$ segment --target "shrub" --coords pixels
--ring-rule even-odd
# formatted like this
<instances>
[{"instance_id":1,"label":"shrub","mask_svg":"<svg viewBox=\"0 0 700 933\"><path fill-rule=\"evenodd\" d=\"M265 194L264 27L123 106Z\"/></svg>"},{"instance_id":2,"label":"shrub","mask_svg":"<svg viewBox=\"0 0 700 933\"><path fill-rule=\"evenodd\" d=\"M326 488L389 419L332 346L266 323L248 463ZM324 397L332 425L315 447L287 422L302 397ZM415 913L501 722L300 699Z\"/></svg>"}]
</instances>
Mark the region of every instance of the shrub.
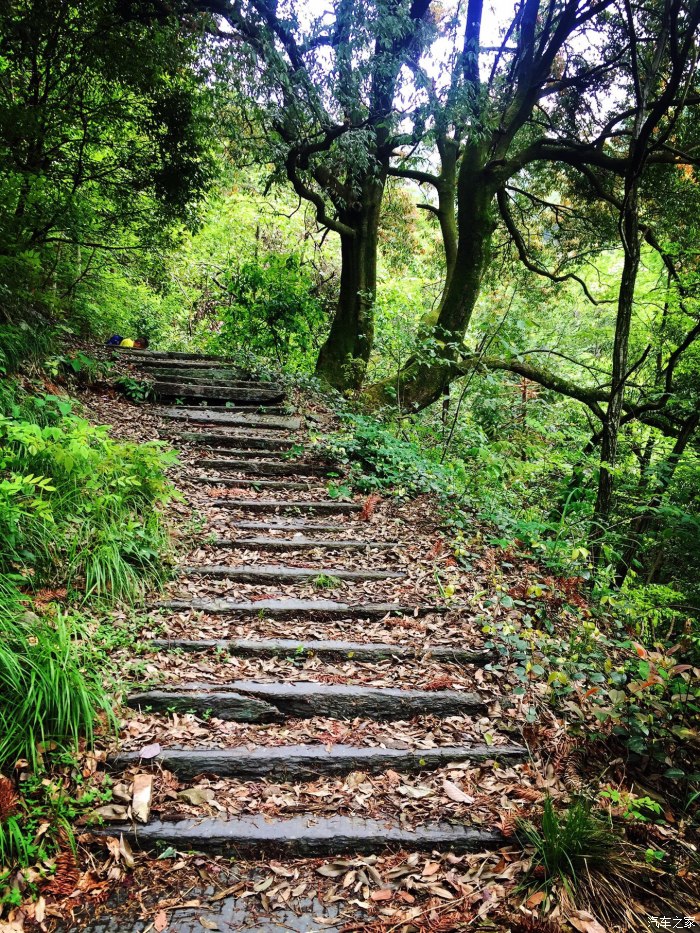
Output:
<instances>
[{"instance_id":1,"label":"shrub","mask_svg":"<svg viewBox=\"0 0 700 933\"><path fill-rule=\"evenodd\" d=\"M158 509L172 494L163 470L176 460L160 443L133 444L116 442L109 437L107 427L96 427L66 411L71 407L65 400L57 412L53 403L40 410L45 424L32 416L25 401L21 419L0 415L0 573L21 576L24 586L31 587L62 581L89 594L114 598L129 597L141 591L145 581L162 577L166 538Z\"/></svg>"},{"instance_id":2,"label":"shrub","mask_svg":"<svg viewBox=\"0 0 700 933\"><path fill-rule=\"evenodd\" d=\"M222 321L220 333L214 344L215 352L228 353L243 346L296 368L308 368L317 349L326 324L325 311L312 275L300 256L294 253L279 255L269 252L262 261L249 261L226 272L226 289L230 297L228 302L220 304L217 309Z\"/></svg>"},{"instance_id":3,"label":"shrub","mask_svg":"<svg viewBox=\"0 0 700 933\"><path fill-rule=\"evenodd\" d=\"M402 440L375 419L358 414L346 413L342 417L346 429L328 437L324 442L328 455L335 461L349 466L351 482L361 491L390 490L399 495L408 495L432 492L444 497L460 494L464 485L464 476L457 465L450 463L443 464L430 459L417 444Z\"/></svg>"}]
</instances>

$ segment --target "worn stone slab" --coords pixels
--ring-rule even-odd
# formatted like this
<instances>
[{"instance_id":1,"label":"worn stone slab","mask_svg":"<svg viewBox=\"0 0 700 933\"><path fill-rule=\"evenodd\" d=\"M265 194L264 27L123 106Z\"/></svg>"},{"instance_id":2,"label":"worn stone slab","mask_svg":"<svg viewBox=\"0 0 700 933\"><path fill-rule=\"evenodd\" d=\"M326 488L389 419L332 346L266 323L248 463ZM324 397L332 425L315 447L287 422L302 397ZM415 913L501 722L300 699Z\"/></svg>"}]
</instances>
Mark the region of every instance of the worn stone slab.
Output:
<instances>
[{"instance_id":1,"label":"worn stone slab","mask_svg":"<svg viewBox=\"0 0 700 933\"><path fill-rule=\"evenodd\" d=\"M179 397L196 398L227 401L247 401L262 404L278 404L285 400L284 390L277 390L260 387L239 387L228 385L219 385L173 382L162 382L158 381L153 384L153 392L158 397Z\"/></svg>"},{"instance_id":2,"label":"worn stone slab","mask_svg":"<svg viewBox=\"0 0 700 933\"><path fill-rule=\"evenodd\" d=\"M210 458L202 458L196 461L195 466L205 469L213 469L232 472L238 472L269 477L274 476L315 475L323 476L329 473L338 473L337 469L330 465L300 461L277 460L271 461L258 461L252 458L230 459L214 457Z\"/></svg>"},{"instance_id":3,"label":"worn stone slab","mask_svg":"<svg viewBox=\"0 0 700 933\"><path fill-rule=\"evenodd\" d=\"M267 511L318 514L323 513L335 513L342 514L362 511L362 505L358 503L335 500L308 501L300 500L280 500L238 499L232 498L212 499L209 504L215 507L237 509L248 511Z\"/></svg>"},{"instance_id":4,"label":"worn stone slab","mask_svg":"<svg viewBox=\"0 0 700 933\"><path fill-rule=\"evenodd\" d=\"M164 408L157 413L161 416L173 420L181 420L193 424L211 424L236 427L247 427L272 431L286 431L295 432L301 428L301 419L295 416L288 416L260 415L250 412L237 412L232 409L215 411L204 408L176 408Z\"/></svg>"},{"instance_id":5,"label":"worn stone slab","mask_svg":"<svg viewBox=\"0 0 700 933\"><path fill-rule=\"evenodd\" d=\"M220 458L224 458L232 457L238 461L248 463L252 462L254 463L271 461L292 464L304 461L278 460L283 453L279 448L272 449L252 449L229 447L211 447L203 445L198 445L206 455L212 454L216 457ZM207 457L203 457L197 464L208 462ZM291 446L292 442L288 444Z\"/></svg>"},{"instance_id":6,"label":"worn stone slab","mask_svg":"<svg viewBox=\"0 0 700 933\"><path fill-rule=\"evenodd\" d=\"M444 607L437 606L407 607L394 603L349 604L325 599L300 599L296 598L266 599L251 601L242 600L193 598L189 600L172 599L156 601L150 607L154 608L177 611L184 610L202 611L208 613L247 616L259 616L283 619L294 618L300 615L322 619L345 619L382 618L388 615L419 616L444 611Z\"/></svg>"},{"instance_id":7,"label":"worn stone slab","mask_svg":"<svg viewBox=\"0 0 700 933\"><path fill-rule=\"evenodd\" d=\"M332 577L347 581L394 580L407 578L405 573L392 571L379 571L368 569L349 570L326 568L307 568L278 565L260 565L235 566L217 565L198 565L184 566L179 569L179 575L183 577L204 576L255 584L274 583L283 584L300 581L312 581L321 576Z\"/></svg>"},{"instance_id":8,"label":"worn stone slab","mask_svg":"<svg viewBox=\"0 0 700 933\"><path fill-rule=\"evenodd\" d=\"M197 475L188 477L188 481L194 484L203 485L209 485L234 488L286 489L288 490L307 491L314 488L310 483L301 481L279 480L256 478L234 478L223 476L206 476Z\"/></svg>"},{"instance_id":9,"label":"worn stone slab","mask_svg":"<svg viewBox=\"0 0 700 933\"><path fill-rule=\"evenodd\" d=\"M287 450L295 446L295 441L281 437L256 433L245 433L237 431L211 433L206 431L198 432L183 431L181 432L171 432L170 436L178 437L182 440L190 443L207 445L216 444L225 447L229 445L236 448L267 452L272 456L278 456L280 450ZM261 456L265 453L256 453L257 456Z\"/></svg>"},{"instance_id":10,"label":"worn stone slab","mask_svg":"<svg viewBox=\"0 0 700 933\"><path fill-rule=\"evenodd\" d=\"M265 381L240 378L237 373L220 369L201 370L165 369L152 367L148 370L149 376L158 382L171 383L180 383L184 385L221 385L236 388L244 388L274 392L284 392L284 388L279 383Z\"/></svg>"},{"instance_id":11,"label":"worn stone slab","mask_svg":"<svg viewBox=\"0 0 700 933\"><path fill-rule=\"evenodd\" d=\"M165 351L146 349L141 349L117 346L111 349L126 357L133 356L134 358L146 361L153 360L157 361L162 360L169 360L188 361L197 363L208 364L212 362L227 362L227 358L223 356L190 352L186 351ZM234 365L229 362L228 365Z\"/></svg>"},{"instance_id":12,"label":"worn stone slab","mask_svg":"<svg viewBox=\"0 0 700 933\"><path fill-rule=\"evenodd\" d=\"M527 750L520 746L453 746L430 749L397 749L358 747L340 744L330 745L297 745L248 748L214 749L165 749L155 758L143 763L138 752L117 754L108 759L108 765L113 771L137 764L142 766L157 765L175 774L183 780L191 780L202 773L212 773L222 777L233 777L243 780L255 780L267 777L299 781L325 776L347 774L357 770L366 773L380 773L388 769L404 773L438 770L452 763L478 763L493 761L505 764L521 761L527 756Z\"/></svg>"},{"instance_id":13,"label":"worn stone slab","mask_svg":"<svg viewBox=\"0 0 700 933\"><path fill-rule=\"evenodd\" d=\"M166 712L172 709L191 711L200 715L205 715L214 710L217 718L230 721L257 723L280 722L284 717L280 710L274 705L251 696L246 696L224 687L217 690L209 684L198 686L202 693L194 694L157 689L130 694L125 701L128 706L135 709L149 709L155 712Z\"/></svg>"},{"instance_id":14,"label":"worn stone slab","mask_svg":"<svg viewBox=\"0 0 700 933\"><path fill-rule=\"evenodd\" d=\"M359 643L329 640L324 641L285 639L271 640L249 639L151 639L148 644L159 651L176 649L189 652L220 650L236 656L265 658L274 657L302 657L310 655L326 660L339 661L352 660L360 662L373 662L390 659L402 661L428 658L441 661L462 663L483 664L495 659L494 651L461 649L457 647L385 644L379 643Z\"/></svg>"},{"instance_id":15,"label":"worn stone slab","mask_svg":"<svg viewBox=\"0 0 700 933\"><path fill-rule=\"evenodd\" d=\"M238 720L240 715L251 716L250 712L241 703L241 698L251 697L273 707L286 717L297 718L327 717L341 719L367 718L379 721L406 720L418 715L453 716L467 715L483 710L486 704L479 695L455 690L439 690L433 691L303 682L287 682L267 683L243 680L235 680L225 684L196 683L188 682L179 684L167 689L160 689L137 694L139 707L192 709L196 712L210 712L214 717ZM247 718L242 721L266 721ZM128 704L133 705L131 695Z\"/></svg>"},{"instance_id":16,"label":"worn stone slab","mask_svg":"<svg viewBox=\"0 0 700 933\"><path fill-rule=\"evenodd\" d=\"M357 852L365 854L379 853L393 848L420 851L444 850L456 853L479 852L498 848L507 842L500 833L459 824L430 823L411 829L390 821L335 816L324 818L313 812L279 820L271 820L260 814L229 819L198 819L169 822L154 821L142 827L130 824L115 824L92 831L102 835L123 836L134 846L147 850L160 845L184 851L195 850L234 857L283 856L318 857Z\"/></svg>"},{"instance_id":17,"label":"worn stone slab","mask_svg":"<svg viewBox=\"0 0 700 933\"><path fill-rule=\"evenodd\" d=\"M235 539L217 539L212 543L214 547L224 549L244 549L285 551L310 550L350 550L365 551L393 549L398 546L398 542L384 541L369 541L346 539L333 539L311 538L299 536L289 539L264 536L252 536ZM335 530L335 526L323 526L325 530Z\"/></svg>"},{"instance_id":18,"label":"worn stone slab","mask_svg":"<svg viewBox=\"0 0 700 933\"><path fill-rule=\"evenodd\" d=\"M336 531L343 524L338 522L332 523L310 522L303 519L299 520L291 518L273 519L262 521L250 520L230 522L230 527L248 530L291 531ZM281 538L276 540L286 540Z\"/></svg>"}]
</instances>

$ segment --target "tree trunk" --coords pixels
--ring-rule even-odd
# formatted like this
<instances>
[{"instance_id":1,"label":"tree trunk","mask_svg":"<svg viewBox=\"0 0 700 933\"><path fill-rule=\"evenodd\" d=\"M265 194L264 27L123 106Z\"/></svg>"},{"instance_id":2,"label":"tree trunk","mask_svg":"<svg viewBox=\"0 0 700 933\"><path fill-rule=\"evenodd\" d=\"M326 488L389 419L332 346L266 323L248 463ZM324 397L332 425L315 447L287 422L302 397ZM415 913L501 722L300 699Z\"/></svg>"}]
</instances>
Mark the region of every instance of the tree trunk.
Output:
<instances>
[{"instance_id":1,"label":"tree trunk","mask_svg":"<svg viewBox=\"0 0 700 933\"><path fill-rule=\"evenodd\" d=\"M685 421L680 431L673 448L662 468L658 472L658 486L644 512L635 519L630 530L629 540L616 569L616 586L622 586L637 554L643 538L654 522L659 507L675 473L677 467L700 421L700 413L696 412Z\"/></svg>"},{"instance_id":2,"label":"tree trunk","mask_svg":"<svg viewBox=\"0 0 700 933\"><path fill-rule=\"evenodd\" d=\"M361 199L341 215L342 222L354 231L353 235L341 234L341 270L339 299L329 334L319 353L316 368L316 374L339 390L351 390L359 388L362 384L372 347L374 334L374 308L376 293L379 219L384 188L384 179L367 182Z\"/></svg>"},{"instance_id":3,"label":"tree trunk","mask_svg":"<svg viewBox=\"0 0 700 933\"><path fill-rule=\"evenodd\" d=\"M457 188L458 217L457 222L458 243L453 271L448 283L424 353L415 354L397 374L368 388L363 395L370 406L393 404L404 410L421 410L439 399L452 373L480 291L482 280L490 259L490 244L495 225L492 208L496 184L484 168L485 154L480 146L474 145L465 150L460 165Z\"/></svg>"}]
</instances>

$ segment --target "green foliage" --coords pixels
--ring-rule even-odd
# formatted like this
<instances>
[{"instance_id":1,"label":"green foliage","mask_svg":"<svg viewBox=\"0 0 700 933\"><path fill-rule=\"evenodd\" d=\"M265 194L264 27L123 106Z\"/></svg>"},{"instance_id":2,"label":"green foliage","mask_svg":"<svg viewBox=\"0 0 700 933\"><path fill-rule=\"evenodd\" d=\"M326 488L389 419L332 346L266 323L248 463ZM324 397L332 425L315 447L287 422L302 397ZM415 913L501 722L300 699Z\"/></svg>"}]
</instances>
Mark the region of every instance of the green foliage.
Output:
<instances>
[{"instance_id":1,"label":"green foliage","mask_svg":"<svg viewBox=\"0 0 700 933\"><path fill-rule=\"evenodd\" d=\"M57 613L54 618L40 617L29 611L18 615L13 607L0 604L0 769L12 768L17 760L26 759L34 771L41 766L43 753L52 749L75 750L82 736L91 743L94 723L98 710L111 717L111 704L99 674L91 662L92 654L85 630L76 619Z\"/></svg>"},{"instance_id":2,"label":"green foliage","mask_svg":"<svg viewBox=\"0 0 700 933\"><path fill-rule=\"evenodd\" d=\"M383 490L399 496L434 493L444 498L457 496L464 487L465 476L458 464L437 462L415 444L397 437L389 425L385 425L376 419L364 415L346 412L342 416L343 430L327 437L322 441L325 451L332 460L348 468L350 482L361 491Z\"/></svg>"},{"instance_id":3,"label":"green foliage","mask_svg":"<svg viewBox=\"0 0 700 933\"><path fill-rule=\"evenodd\" d=\"M22 322L18 325L0 324L0 376L15 372L22 362L40 359L52 349L56 336L55 331L44 321L38 326L31 326L26 322Z\"/></svg>"},{"instance_id":4,"label":"green foliage","mask_svg":"<svg viewBox=\"0 0 700 933\"><path fill-rule=\"evenodd\" d=\"M519 835L524 844L534 849L530 877L537 878L542 875L541 887L547 890L558 883L571 893L576 887L579 879L596 869L604 869L619 849L620 842L613 832L610 824L592 812L591 802L578 797L564 814L558 814L550 797L546 797L544 804L540 828L522 821L519 825Z\"/></svg>"},{"instance_id":5,"label":"green foliage","mask_svg":"<svg viewBox=\"0 0 700 933\"><path fill-rule=\"evenodd\" d=\"M33 588L50 583L67 582L74 590L112 599L134 596L148 581L162 578L166 539L158 510L172 494L163 470L175 460L159 443L140 444L120 443L110 439L107 427L96 427L71 413L67 400L28 396L10 406L9 413L0 417L0 572L17 577L25 587Z\"/></svg>"},{"instance_id":6,"label":"green foliage","mask_svg":"<svg viewBox=\"0 0 700 933\"><path fill-rule=\"evenodd\" d=\"M115 385L122 391L127 398L136 403L142 403L151 399L153 395L153 384L147 380L139 379L135 379L129 376L122 376L115 381Z\"/></svg>"},{"instance_id":7,"label":"green foliage","mask_svg":"<svg viewBox=\"0 0 700 933\"><path fill-rule=\"evenodd\" d=\"M227 270L220 275L228 297L218 304L221 329L213 345L215 352L226 354L245 346L264 357L271 357L291 367L309 367L318 348L325 321L324 305L315 294L315 284L311 271L298 253L278 254L270 252L262 261L252 260Z\"/></svg>"}]
</instances>

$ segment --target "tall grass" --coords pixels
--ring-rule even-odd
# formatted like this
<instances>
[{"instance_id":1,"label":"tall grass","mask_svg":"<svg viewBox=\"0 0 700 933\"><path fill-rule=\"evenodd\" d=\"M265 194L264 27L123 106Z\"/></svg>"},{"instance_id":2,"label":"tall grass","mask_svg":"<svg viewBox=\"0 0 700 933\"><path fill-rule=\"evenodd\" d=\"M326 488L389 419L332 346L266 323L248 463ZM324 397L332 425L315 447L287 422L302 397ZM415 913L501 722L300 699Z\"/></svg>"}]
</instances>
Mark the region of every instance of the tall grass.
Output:
<instances>
[{"instance_id":1,"label":"tall grass","mask_svg":"<svg viewBox=\"0 0 700 933\"><path fill-rule=\"evenodd\" d=\"M0 614L0 770L24 758L34 770L41 765L43 751L54 748L73 751L82 737L91 744L96 716L100 712L111 718L111 703L99 679L86 635L79 622L60 613L52 618L41 618L32 612L16 613L16 607L11 600Z\"/></svg>"}]
</instances>

